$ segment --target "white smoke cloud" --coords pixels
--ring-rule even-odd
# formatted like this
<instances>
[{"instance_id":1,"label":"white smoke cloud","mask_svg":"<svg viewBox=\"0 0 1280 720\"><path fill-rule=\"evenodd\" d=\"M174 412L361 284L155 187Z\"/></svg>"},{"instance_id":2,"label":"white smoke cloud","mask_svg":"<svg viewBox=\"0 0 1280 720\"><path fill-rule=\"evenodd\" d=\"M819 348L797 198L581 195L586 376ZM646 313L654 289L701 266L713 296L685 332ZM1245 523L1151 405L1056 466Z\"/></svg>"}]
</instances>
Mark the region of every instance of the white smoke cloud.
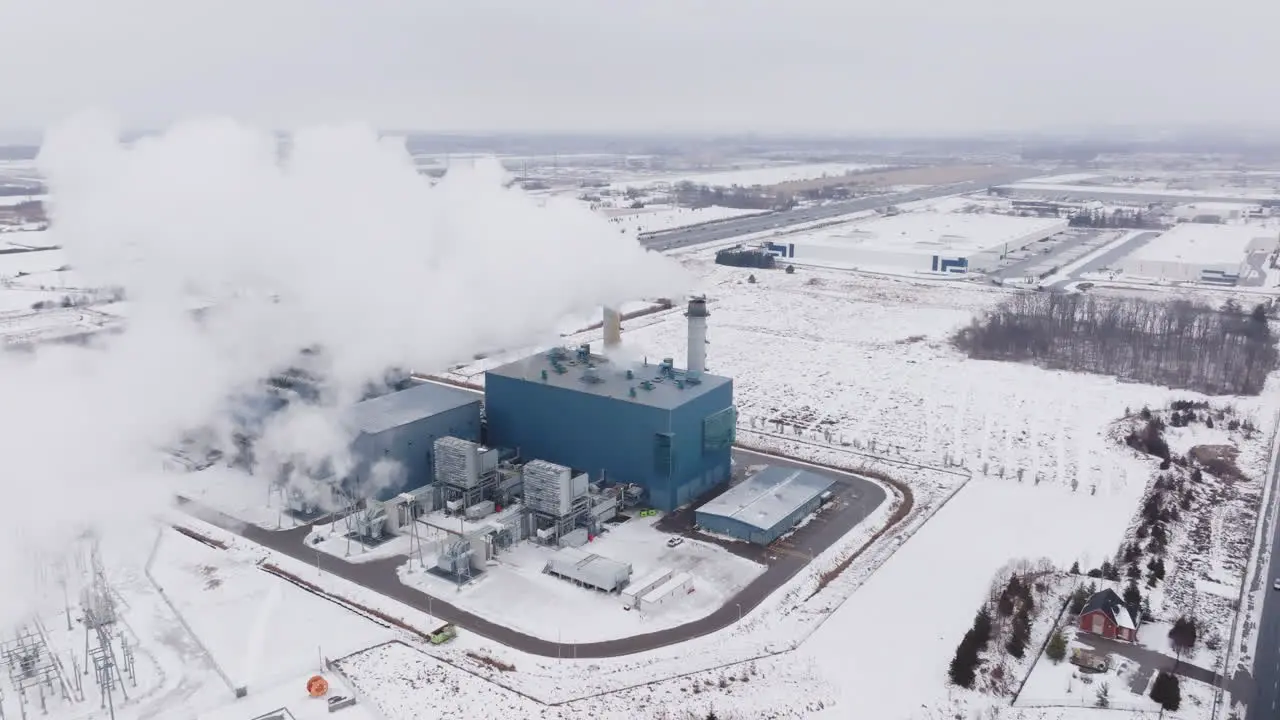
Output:
<instances>
[{"instance_id":1,"label":"white smoke cloud","mask_svg":"<svg viewBox=\"0 0 1280 720\"><path fill-rule=\"evenodd\" d=\"M367 126L320 127L297 132L283 151L274 135L222 119L189 122L131 144L122 143L109 117L91 112L49 131L38 161L51 189L54 230L76 270L91 284L123 286L132 308L127 331L92 348L45 347L30 355L0 354L0 456L5 460L4 485L11 512L0 537L0 581L23 588L40 553L56 552L89 526L108 540L139 527L172 499L154 451L184 429L204 424L223 410L229 394L293 360L301 347L321 345L336 402L332 408L289 411L266 431L264 452L278 457L333 458L338 469L349 466L338 409L391 363L431 372L482 350L547 343L562 316L640 297L680 295L689 282L680 267L618 235L609 225L571 199L537 199L505 186L506 174L493 159L456 166L434 187L418 173L403 145L382 140ZM0 623L16 619L29 605L22 593L4 593ZM201 325L187 313L193 297L212 298L219 304ZM377 478L394 478L394 469L381 468Z\"/></svg>"}]
</instances>

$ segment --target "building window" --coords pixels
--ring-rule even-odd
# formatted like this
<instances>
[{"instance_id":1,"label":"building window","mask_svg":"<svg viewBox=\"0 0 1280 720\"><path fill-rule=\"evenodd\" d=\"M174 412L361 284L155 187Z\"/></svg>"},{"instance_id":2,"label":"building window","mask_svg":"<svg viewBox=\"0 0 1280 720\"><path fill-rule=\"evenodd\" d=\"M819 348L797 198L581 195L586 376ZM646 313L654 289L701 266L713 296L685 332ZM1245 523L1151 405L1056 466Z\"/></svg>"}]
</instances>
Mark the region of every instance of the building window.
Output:
<instances>
[{"instance_id":1,"label":"building window","mask_svg":"<svg viewBox=\"0 0 1280 720\"><path fill-rule=\"evenodd\" d=\"M671 477L673 470L673 435L669 433L658 433L655 437L654 459L655 467L655 473L661 477Z\"/></svg>"},{"instance_id":2,"label":"building window","mask_svg":"<svg viewBox=\"0 0 1280 720\"><path fill-rule=\"evenodd\" d=\"M736 409L733 405L705 418L703 422L703 449L704 453L719 451L731 446L736 438Z\"/></svg>"}]
</instances>

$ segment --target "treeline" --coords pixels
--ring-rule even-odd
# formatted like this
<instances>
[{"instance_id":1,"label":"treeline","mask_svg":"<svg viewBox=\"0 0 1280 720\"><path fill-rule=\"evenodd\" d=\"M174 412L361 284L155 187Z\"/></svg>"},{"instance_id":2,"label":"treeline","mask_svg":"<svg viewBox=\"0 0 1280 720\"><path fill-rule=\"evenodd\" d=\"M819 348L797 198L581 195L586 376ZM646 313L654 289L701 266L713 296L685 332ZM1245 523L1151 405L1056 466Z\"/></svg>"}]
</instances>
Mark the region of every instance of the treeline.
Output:
<instances>
[{"instance_id":1,"label":"treeline","mask_svg":"<svg viewBox=\"0 0 1280 720\"><path fill-rule=\"evenodd\" d=\"M1077 212L1069 218L1069 226L1076 227L1122 229L1158 229L1163 227L1159 220L1144 213L1140 210L1132 211L1121 209L1116 209L1110 212L1099 210L1090 210Z\"/></svg>"},{"instance_id":2,"label":"treeline","mask_svg":"<svg viewBox=\"0 0 1280 720\"><path fill-rule=\"evenodd\" d=\"M744 267L762 269L772 269L776 267L776 256L769 252L762 249L735 247L718 251L715 256L715 264L736 267Z\"/></svg>"},{"instance_id":3,"label":"treeline","mask_svg":"<svg viewBox=\"0 0 1280 720\"><path fill-rule=\"evenodd\" d=\"M1185 301L1158 302L1132 298L1114 298L1077 294L1049 293L1017 294L955 335L955 344L971 358L1035 363L1048 368L1111 375L1126 380L1220 395L1256 395L1262 390L1266 377L1277 364L1277 349L1267 318L1267 307L1261 304L1248 313L1231 300L1220 310Z\"/></svg>"}]
</instances>

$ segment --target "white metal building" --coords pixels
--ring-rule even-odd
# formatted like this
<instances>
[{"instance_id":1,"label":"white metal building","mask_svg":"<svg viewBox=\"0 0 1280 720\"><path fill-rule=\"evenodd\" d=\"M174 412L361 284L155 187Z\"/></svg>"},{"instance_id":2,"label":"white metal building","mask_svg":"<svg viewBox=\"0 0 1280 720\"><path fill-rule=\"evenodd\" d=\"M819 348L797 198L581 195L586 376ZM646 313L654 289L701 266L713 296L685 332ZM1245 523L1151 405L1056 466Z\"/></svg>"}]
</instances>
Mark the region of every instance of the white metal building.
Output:
<instances>
[{"instance_id":1,"label":"white metal building","mask_svg":"<svg viewBox=\"0 0 1280 720\"><path fill-rule=\"evenodd\" d=\"M681 572L670 577L664 582L645 593L639 600L639 609L643 611L655 609L663 605L677 601L693 590L693 576L686 572Z\"/></svg>"},{"instance_id":2,"label":"white metal building","mask_svg":"<svg viewBox=\"0 0 1280 720\"><path fill-rule=\"evenodd\" d=\"M659 568L628 584L622 594L624 606L629 607L636 607L643 596L668 581L673 576L674 571L670 569Z\"/></svg>"},{"instance_id":3,"label":"white metal building","mask_svg":"<svg viewBox=\"0 0 1280 720\"><path fill-rule=\"evenodd\" d=\"M632 569L630 564L615 561L577 548L563 547L554 553L544 568L544 572L558 576L581 585L609 592L616 590L625 584L631 575Z\"/></svg>"},{"instance_id":4,"label":"white metal building","mask_svg":"<svg viewBox=\"0 0 1280 720\"><path fill-rule=\"evenodd\" d=\"M1260 276L1251 268L1266 268L1268 256L1280 247L1280 237L1276 229L1258 226L1185 223L1176 226L1136 249L1121 261L1120 270L1127 276L1179 282L1200 282L1231 285Z\"/></svg>"},{"instance_id":5,"label":"white metal building","mask_svg":"<svg viewBox=\"0 0 1280 720\"><path fill-rule=\"evenodd\" d=\"M993 268L1003 255L1067 230L1068 221L1058 218L1024 217L983 213L945 213L921 211L876 218L795 236L795 240L766 242L765 247L785 262L872 270L903 271L923 273L954 274Z\"/></svg>"},{"instance_id":6,"label":"white metal building","mask_svg":"<svg viewBox=\"0 0 1280 720\"><path fill-rule=\"evenodd\" d=\"M1171 213L1178 219L1187 221L1210 222L1226 222L1243 219L1265 218L1266 212L1260 205L1248 203L1198 202L1175 206Z\"/></svg>"}]
</instances>

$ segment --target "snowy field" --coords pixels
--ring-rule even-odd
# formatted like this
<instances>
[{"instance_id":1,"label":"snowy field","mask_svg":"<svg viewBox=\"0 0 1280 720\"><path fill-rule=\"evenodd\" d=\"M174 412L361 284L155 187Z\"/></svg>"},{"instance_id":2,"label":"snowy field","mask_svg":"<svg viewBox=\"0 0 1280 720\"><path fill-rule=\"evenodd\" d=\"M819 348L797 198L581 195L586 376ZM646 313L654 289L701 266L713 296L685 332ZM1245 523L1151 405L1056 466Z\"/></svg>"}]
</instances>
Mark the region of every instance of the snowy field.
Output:
<instances>
[{"instance_id":1,"label":"snowy field","mask_svg":"<svg viewBox=\"0 0 1280 720\"><path fill-rule=\"evenodd\" d=\"M321 657L339 657L391 638L387 629L265 572L250 559L210 547L172 531L166 533L158 551L152 575L212 657L235 686L248 686L251 693L257 688L270 687L294 677L321 670Z\"/></svg>"},{"instance_id":2,"label":"snowy field","mask_svg":"<svg viewBox=\"0 0 1280 720\"><path fill-rule=\"evenodd\" d=\"M607 217L609 222L619 228L620 232L630 237L635 237L643 233L652 233L737 217L766 213L767 211L712 206L703 208L684 208L667 205L650 205L642 209L608 209L599 211Z\"/></svg>"},{"instance_id":3,"label":"snowy field","mask_svg":"<svg viewBox=\"0 0 1280 720\"><path fill-rule=\"evenodd\" d=\"M658 569L690 573L694 578L694 591L655 610L625 610L621 597L580 587L542 572L555 550L525 542L500 555L473 583L455 591L455 582L429 573L401 571L402 581L494 621L544 639L571 642L586 642L621 638L672 627L704 617L719 608L740 589L764 572L764 566L733 555L719 546L690 539L672 549L665 544L668 536L651 528L658 517L636 518L615 526L582 549L610 559L631 564L635 581Z\"/></svg>"},{"instance_id":4,"label":"snowy field","mask_svg":"<svg viewBox=\"0 0 1280 720\"><path fill-rule=\"evenodd\" d=\"M716 187L738 186L742 187L767 186L788 182L818 179L826 177L839 177L853 173L876 169L883 166L853 163L818 163L814 164L801 164L775 165L700 173L641 176L613 182L612 187L617 190L651 187L658 184L674 184L685 182Z\"/></svg>"}]
</instances>

